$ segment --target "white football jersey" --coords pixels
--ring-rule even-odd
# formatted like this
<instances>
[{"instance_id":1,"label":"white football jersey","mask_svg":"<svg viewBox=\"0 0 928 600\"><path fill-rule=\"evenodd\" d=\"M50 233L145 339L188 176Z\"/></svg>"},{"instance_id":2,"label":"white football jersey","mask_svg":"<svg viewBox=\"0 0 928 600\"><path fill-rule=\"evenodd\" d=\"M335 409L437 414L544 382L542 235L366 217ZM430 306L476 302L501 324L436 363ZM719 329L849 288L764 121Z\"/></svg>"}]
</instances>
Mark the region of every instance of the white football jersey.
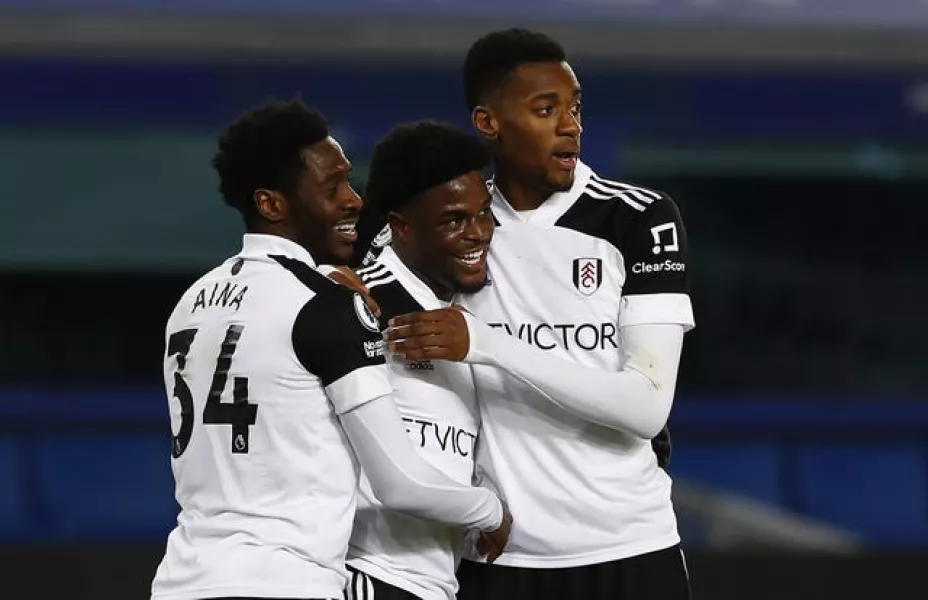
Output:
<instances>
[{"instance_id":1,"label":"white football jersey","mask_svg":"<svg viewBox=\"0 0 928 600\"><path fill-rule=\"evenodd\" d=\"M600 178L585 165L579 163L571 190L555 194L532 213L518 214L492 185L493 209L498 224L489 256L490 286L460 300L477 318L530 344L590 368L617 371L624 367L618 329L637 324L680 324L690 329L694 324L688 289L686 234L675 203L662 193ZM476 471L478 484L498 490L513 514L514 524L507 549L496 564L542 568L576 566L616 560L669 547L680 542L671 501L671 479L658 463L649 441L584 420L552 403L534 388L500 370L482 365L474 367L482 424Z\"/></svg>"},{"instance_id":2,"label":"white football jersey","mask_svg":"<svg viewBox=\"0 0 928 600\"><path fill-rule=\"evenodd\" d=\"M319 275L307 250L283 237L246 234L242 251L199 279L182 297L167 323L164 371L173 433L172 462L180 514L153 582L152 597L158 600L192 600L215 597L308 598L341 598L347 577L344 561L356 506L358 465L337 415L391 392L377 320L367 310L360 297Z\"/></svg>"},{"instance_id":3,"label":"white football jersey","mask_svg":"<svg viewBox=\"0 0 928 600\"><path fill-rule=\"evenodd\" d=\"M458 589L455 573L463 539L463 530L408 516L384 508L376 498L362 472L358 509L348 551L348 564L362 572L425 600L452 600ZM395 399L413 444L426 461L456 482L470 485L474 470L474 451L479 421L472 371L469 365L444 361L425 361L406 365L387 356ZM381 308L383 322L400 314L441 308L449 304L439 300L431 289L408 269L390 247L386 247L374 265L358 271Z\"/></svg>"}]
</instances>

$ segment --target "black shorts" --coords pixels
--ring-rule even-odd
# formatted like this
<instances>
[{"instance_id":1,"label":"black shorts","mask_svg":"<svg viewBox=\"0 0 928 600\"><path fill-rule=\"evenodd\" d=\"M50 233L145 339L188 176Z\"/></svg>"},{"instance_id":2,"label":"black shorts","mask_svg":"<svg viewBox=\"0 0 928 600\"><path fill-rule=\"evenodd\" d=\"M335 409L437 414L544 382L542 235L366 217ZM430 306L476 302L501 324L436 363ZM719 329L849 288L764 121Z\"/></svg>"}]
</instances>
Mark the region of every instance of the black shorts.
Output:
<instances>
[{"instance_id":1,"label":"black shorts","mask_svg":"<svg viewBox=\"0 0 928 600\"><path fill-rule=\"evenodd\" d=\"M465 600L690 600L688 574L680 546L673 547L634 557L603 563L576 567L547 569L500 566L463 561L457 573L460 587L457 599Z\"/></svg>"},{"instance_id":2,"label":"black shorts","mask_svg":"<svg viewBox=\"0 0 928 600\"><path fill-rule=\"evenodd\" d=\"M349 575L349 581L345 593L345 600L420 600L419 597L409 592L386 583L348 565Z\"/></svg>"}]
</instances>

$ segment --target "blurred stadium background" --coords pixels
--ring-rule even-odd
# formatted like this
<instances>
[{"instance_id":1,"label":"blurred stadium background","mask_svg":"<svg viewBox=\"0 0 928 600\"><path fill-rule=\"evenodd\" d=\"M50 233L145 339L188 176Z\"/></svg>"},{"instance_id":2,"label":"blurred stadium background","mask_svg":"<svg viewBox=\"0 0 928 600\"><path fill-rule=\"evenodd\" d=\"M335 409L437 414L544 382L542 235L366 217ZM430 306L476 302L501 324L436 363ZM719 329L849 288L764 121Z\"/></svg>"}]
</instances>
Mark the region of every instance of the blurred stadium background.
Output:
<instances>
[{"instance_id":1,"label":"blurred stadium background","mask_svg":"<svg viewBox=\"0 0 928 600\"><path fill-rule=\"evenodd\" d=\"M924 570L928 562L928 353L926 218L928 214L928 1L918 0L300 0L0 0L0 580L5 598L143 599L175 514L169 460L169 426L160 377L163 322L180 293L200 272L239 248L239 221L221 202L209 163L218 131L241 111L262 99L299 94L328 114L362 181L371 145L396 122L432 116L467 126L458 66L469 43L492 27L518 25L543 29L565 44L585 90L584 159L603 174L666 190L678 200L691 236L697 329L688 337L672 427L676 449L670 466L697 599L914 598L925 595Z\"/></svg>"}]
</instances>

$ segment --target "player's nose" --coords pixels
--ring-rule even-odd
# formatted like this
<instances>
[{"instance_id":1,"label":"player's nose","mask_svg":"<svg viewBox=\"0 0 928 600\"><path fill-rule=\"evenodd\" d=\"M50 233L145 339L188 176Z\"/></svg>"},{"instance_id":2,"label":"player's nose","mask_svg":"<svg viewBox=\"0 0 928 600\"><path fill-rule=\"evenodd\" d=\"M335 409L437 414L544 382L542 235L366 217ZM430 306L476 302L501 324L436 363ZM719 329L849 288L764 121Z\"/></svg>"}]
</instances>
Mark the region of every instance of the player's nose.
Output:
<instances>
[{"instance_id":1,"label":"player's nose","mask_svg":"<svg viewBox=\"0 0 928 600\"><path fill-rule=\"evenodd\" d=\"M465 231L465 236L468 240L482 243L488 241L493 228L493 223L492 219L477 218L470 219L467 227Z\"/></svg>"},{"instance_id":2,"label":"player's nose","mask_svg":"<svg viewBox=\"0 0 928 600\"><path fill-rule=\"evenodd\" d=\"M569 111L564 111L561 116L558 122L558 133L561 135L565 135L577 138L582 132L582 127L579 116Z\"/></svg>"},{"instance_id":3,"label":"player's nose","mask_svg":"<svg viewBox=\"0 0 928 600\"><path fill-rule=\"evenodd\" d=\"M341 206L342 209L348 212L358 212L363 206L363 201L360 195L355 191L353 187L348 186L348 192L344 195Z\"/></svg>"}]
</instances>

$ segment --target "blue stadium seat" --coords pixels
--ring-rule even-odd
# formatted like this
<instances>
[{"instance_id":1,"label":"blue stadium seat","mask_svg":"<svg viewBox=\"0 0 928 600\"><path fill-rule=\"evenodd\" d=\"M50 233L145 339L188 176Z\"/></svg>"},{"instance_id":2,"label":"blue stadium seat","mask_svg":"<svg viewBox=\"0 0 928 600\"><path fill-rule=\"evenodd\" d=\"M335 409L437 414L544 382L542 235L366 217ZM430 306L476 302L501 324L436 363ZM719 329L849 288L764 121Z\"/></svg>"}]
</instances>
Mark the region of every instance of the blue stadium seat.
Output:
<instances>
[{"instance_id":1,"label":"blue stadium seat","mask_svg":"<svg viewBox=\"0 0 928 600\"><path fill-rule=\"evenodd\" d=\"M15 536L26 530L30 522L29 505L26 484L23 471L24 454L19 440L13 437L1 436L0 441L0 537Z\"/></svg>"},{"instance_id":2,"label":"blue stadium seat","mask_svg":"<svg viewBox=\"0 0 928 600\"><path fill-rule=\"evenodd\" d=\"M110 436L101 437L48 436L37 443L40 467L39 484L50 519L49 526L57 536L64 539L154 541L161 542L175 523L177 509L173 497L173 482L170 466L169 439L163 436Z\"/></svg>"},{"instance_id":3,"label":"blue stadium seat","mask_svg":"<svg viewBox=\"0 0 928 600\"><path fill-rule=\"evenodd\" d=\"M681 480L742 494L758 500L778 505L781 500L781 490L779 476L780 469L778 452L772 444L732 443L694 443L677 439L670 466L670 475Z\"/></svg>"},{"instance_id":4,"label":"blue stadium seat","mask_svg":"<svg viewBox=\"0 0 928 600\"><path fill-rule=\"evenodd\" d=\"M797 447L798 461L796 479L798 509L805 513L853 530L862 535L866 541L879 544L903 544L928 542L928 463L924 447L918 444L895 444L830 444L802 445Z\"/></svg>"}]
</instances>

